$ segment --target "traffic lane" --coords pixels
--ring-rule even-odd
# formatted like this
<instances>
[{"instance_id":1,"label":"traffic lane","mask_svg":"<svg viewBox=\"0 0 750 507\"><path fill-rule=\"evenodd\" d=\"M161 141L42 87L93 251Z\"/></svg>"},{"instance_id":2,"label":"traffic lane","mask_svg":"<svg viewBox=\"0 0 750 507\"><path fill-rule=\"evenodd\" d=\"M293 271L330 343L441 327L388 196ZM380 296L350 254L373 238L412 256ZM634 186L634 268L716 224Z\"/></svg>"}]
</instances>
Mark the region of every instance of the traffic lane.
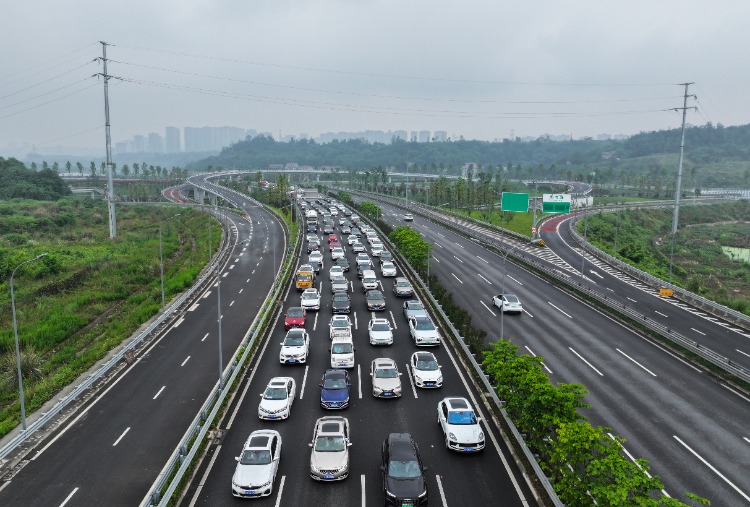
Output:
<instances>
[{"instance_id":1,"label":"traffic lane","mask_svg":"<svg viewBox=\"0 0 750 507\"><path fill-rule=\"evenodd\" d=\"M329 498L334 487L337 497L342 494L340 490L344 490L350 506L352 500L361 499L361 475L365 474L366 497L371 498L383 497L379 484L379 473L376 468L379 464L379 451L382 440L389 432L406 430L415 433L422 433L421 429L411 427L412 419L429 419L420 417L410 417L403 409L413 409L402 404L407 400L406 396L400 400L375 400L370 393L371 386L367 368L371 359L383 356L392 357L396 356L401 370L405 373L405 365L411 354L415 349L406 335L396 337L396 343L393 347L379 348L371 348L367 342L366 327L355 333L355 341L357 345L357 351L355 355L360 366L363 394L363 399L359 399L359 392L360 375L354 373L352 379L354 387L352 405L348 410L343 411L343 415L348 417L352 426L352 439L355 443L350 450L352 454L352 474L348 480L345 488L339 485L319 484L311 479L306 483L302 481L299 485L305 488L296 488L292 491L287 488L283 491L283 502L304 502L308 499L318 498L319 493L323 494L322 499ZM313 348L310 358L310 372L308 376L307 386L303 399L295 401L295 405L301 401L303 405L314 404L302 412L315 415L306 422L307 430L302 441L293 441L293 448L301 447L305 449L305 445L311 438L314 421L317 417L332 413L318 408L319 389L316 384L327 366L328 352L327 348L329 343L326 326L320 326L312 335L311 341ZM373 434L373 430L369 428L363 432L359 430L360 422L371 427L373 410L359 409L373 404L379 412L383 410L389 411L390 416L382 431L374 439L369 436ZM433 423L436 429L436 407L437 403L442 397L439 389L424 398L435 398L423 401L429 406L434 419ZM305 465L297 468L297 473L302 473L306 478L309 474L308 464L309 456L309 446L302 456L292 455L292 462L302 461ZM376 473L372 476L371 465L360 469L358 463L364 463L368 459L372 460L373 452L375 456L375 467ZM363 316L358 321L367 321L370 314L359 309L356 314ZM471 476L481 475L481 471L474 470L470 475L460 480L471 480ZM233 469L233 464L229 462L229 469L224 471L225 476L230 477ZM218 499L212 496L202 496L202 501L213 501ZM253 414L249 423L264 424L257 421L257 415ZM442 436L439 435L438 445L442 452L447 452L442 449ZM316 367L314 363L320 363L321 355L325 363ZM282 465L282 470L279 474L284 474L289 470ZM358 453L368 448L360 459ZM293 417L299 417L299 406ZM363 446L361 441L366 441L370 440L368 445ZM452 377L447 371L443 374L448 378ZM403 349L400 354L396 354L396 349ZM325 282L323 288L324 294L327 287ZM436 354L440 355L440 350L435 350ZM408 381L403 376L402 383ZM281 424L286 425L293 420L291 420ZM272 368L278 369L278 365L273 365ZM318 375L312 374L317 369ZM241 440L237 449L241 448ZM448 364L448 360L443 360L444 363ZM459 382L456 375L455 383ZM399 420L399 425L393 422ZM355 480L359 475L360 481ZM322 312L326 312L325 305ZM430 425L426 421L422 421L427 425ZM269 373L266 377L274 375ZM288 444L285 449L290 449ZM292 476L287 475L287 480ZM432 488L434 493L436 486ZM269 365L273 362L268 360ZM291 299L294 294L290 294ZM389 350L385 354L384 350ZM440 433L438 428L436 433ZM489 497L485 496L485 501ZM421 450L425 453L426 449Z\"/></svg>"}]
</instances>

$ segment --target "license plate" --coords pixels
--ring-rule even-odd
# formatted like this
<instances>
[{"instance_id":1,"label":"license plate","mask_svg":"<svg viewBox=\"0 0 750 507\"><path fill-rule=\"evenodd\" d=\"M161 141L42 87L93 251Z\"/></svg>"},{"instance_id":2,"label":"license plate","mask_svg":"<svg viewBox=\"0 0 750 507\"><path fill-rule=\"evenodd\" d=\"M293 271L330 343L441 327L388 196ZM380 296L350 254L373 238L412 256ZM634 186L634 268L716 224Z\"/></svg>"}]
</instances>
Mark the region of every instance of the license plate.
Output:
<instances>
[{"instance_id":1,"label":"license plate","mask_svg":"<svg viewBox=\"0 0 750 507\"><path fill-rule=\"evenodd\" d=\"M245 493L247 495L256 495L256 491L254 490L246 490Z\"/></svg>"},{"instance_id":2,"label":"license plate","mask_svg":"<svg viewBox=\"0 0 750 507\"><path fill-rule=\"evenodd\" d=\"M326 474L322 477L325 479L333 479L334 477L334 476L330 474Z\"/></svg>"},{"instance_id":3,"label":"license plate","mask_svg":"<svg viewBox=\"0 0 750 507\"><path fill-rule=\"evenodd\" d=\"M384 396L391 396L394 394L391 392L386 392L382 394L384 394Z\"/></svg>"},{"instance_id":4,"label":"license plate","mask_svg":"<svg viewBox=\"0 0 750 507\"><path fill-rule=\"evenodd\" d=\"M290 358L289 363L295 363L296 361L295 359L291 359Z\"/></svg>"},{"instance_id":5,"label":"license plate","mask_svg":"<svg viewBox=\"0 0 750 507\"><path fill-rule=\"evenodd\" d=\"M344 363L346 362L342 363L338 363L338 366L343 367L344 367L348 366L348 363Z\"/></svg>"},{"instance_id":6,"label":"license plate","mask_svg":"<svg viewBox=\"0 0 750 507\"><path fill-rule=\"evenodd\" d=\"M426 387L427 386L432 386L436 384L433 382L425 382Z\"/></svg>"},{"instance_id":7,"label":"license plate","mask_svg":"<svg viewBox=\"0 0 750 507\"><path fill-rule=\"evenodd\" d=\"M331 407L338 407L339 405L339 403L331 403Z\"/></svg>"},{"instance_id":8,"label":"license plate","mask_svg":"<svg viewBox=\"0 0 750 507\"><path fill-rule=\"evenodd\" d=\"M268 418L271 419L275 419L279 417L278 415L268 415Z\"/></svg>"},{"instance_id":9,"label":"license plate","mask_svg":"<svg viewBox=\"0 0 750 507\"><path fill-rule=\"evenodd\" d=\"M475 449L471 448L464 448L464 451L467 452L471 452Z\"/></svg>"}]
</instances>

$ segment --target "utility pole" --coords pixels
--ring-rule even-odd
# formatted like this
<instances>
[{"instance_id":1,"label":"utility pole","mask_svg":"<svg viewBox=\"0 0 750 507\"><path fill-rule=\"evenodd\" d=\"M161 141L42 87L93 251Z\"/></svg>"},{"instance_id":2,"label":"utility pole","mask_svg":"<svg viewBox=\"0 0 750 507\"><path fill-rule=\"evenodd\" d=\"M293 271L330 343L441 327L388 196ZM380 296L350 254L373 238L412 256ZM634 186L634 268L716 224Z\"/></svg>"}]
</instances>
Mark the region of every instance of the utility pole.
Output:
<instances>
[{"instance_id":1,"label":"utility pole","mask_svg":"<svg viewBox=\"0 0 750 507\"><path fill-rule=\"evenodd\" d=\"M686 113L688 109L687 104L688 97L697 98L696 95L692 95L688 94L688 88L693 82L681 83L680 86L684 86L684 98L683 107L672 109L675 111L682 111L681 141L680 146L680 153L677 180L675 194L675 201L673 217L672 230L669 276L670 285L672 281L674 246L676 233L677 232L679 216L679 207L681 188L682 170L683 166L685 133ZM694 106L689 109L696 109Z\"/></svg>"},{"instance_id":2,"label":"utility pole","mask_svg":"<svg viewBox=\"0 0 750 507\"><path fill-rule=\"evenodd\" d=\"M108 202L109 219L110 239L115 238L117 234L116 227L116 214L115 210L112 165L110 125L108 91L108 81L110 77L107 72L106 42L101 41L103 52L102 60L103 64L103 72L102 76L104 81L105 128L106 146L106 164L108 172L108 192L107 196Z\"/></svg>"}]
</instances>

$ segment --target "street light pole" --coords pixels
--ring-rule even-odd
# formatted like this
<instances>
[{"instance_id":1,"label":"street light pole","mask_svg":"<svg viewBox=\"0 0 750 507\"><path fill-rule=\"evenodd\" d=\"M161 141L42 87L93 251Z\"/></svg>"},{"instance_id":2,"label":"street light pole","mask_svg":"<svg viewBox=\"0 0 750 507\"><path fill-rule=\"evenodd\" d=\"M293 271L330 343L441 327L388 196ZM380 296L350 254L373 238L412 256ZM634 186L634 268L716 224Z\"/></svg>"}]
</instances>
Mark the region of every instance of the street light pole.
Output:
<instances>
[{"instance_id":1,"label":"street light pole","mask_svg":"<svg viewBox=\"0 0 750 507\"><path fill-rule=\"evenodd\" d=\"M27 429L25 408L25 402L22 376L20 350L18 334L16 314L14 292L14 284L13 282L16 271L23 265L39 260L39 259L48 255L47 253L43 253L32 259L20 263L13 271L10 278L10 285L12 308L12 316L14 333L18 380L22 422L23 431Z\"/></svg>"},{"instance_id":2,"label":"street light pole","mask_svg":"<svg viewBox=\"0 0 750 507\"><path fill-rule=\"evenodd\" d=\"M500 339L504 339L504 303L504 293L505 295L504 289L507 267L506 263L508 255L514 250L520 246L522 245L518 244L509 249L503 257L503 272L501 282L501 306L500 310L501 314L500 325Z\"/></svg>"},{"instance_id":3,"label":"street light pole","mask_svg":"<svg viewBox=\"0 0 750 507\"><path fill-rule=\"evenodd\" d=\"M163 254L162 239L162 230L163 224L167 221L182 215L179 213L161 221L159 227L159 244L160 266L161 290L161 308L164 309L165 305L164 278Z\"/></svg>"}]
</instances>

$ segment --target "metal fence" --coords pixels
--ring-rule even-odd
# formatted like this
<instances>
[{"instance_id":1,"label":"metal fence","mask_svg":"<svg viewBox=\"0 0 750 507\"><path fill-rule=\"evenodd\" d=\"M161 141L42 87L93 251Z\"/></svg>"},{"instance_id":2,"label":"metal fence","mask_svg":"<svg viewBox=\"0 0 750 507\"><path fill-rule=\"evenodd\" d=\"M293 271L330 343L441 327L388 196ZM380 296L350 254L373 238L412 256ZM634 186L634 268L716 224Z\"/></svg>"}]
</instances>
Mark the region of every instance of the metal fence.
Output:
<instances>
[{"instance_id":1,"label":"metal fence","mask_svg":"<svg viewBox=\"0 0 750 507\"><path fill-rule=\"evenodd\" d=\"M230 394L238 376L243 370L243 366L249 358L255 343L265 331L267 325L273 317L275 308L279 301L281 293L286 287L292 267L289 251L299 251L302 236L300 232L292 249L285 251L275 280L264 302L222 375L222 384L218 379L211 392L141 503L141 507L164 506L168 505L189 472L191 467L217 418L226 398ZM232 190L226 189L232 193L245 199L249 197ZM286 227L285 223L281 217L277 215L281 223ZM224 389L220 389L220 385L225 385ZM301 222L297 221L298 229Z\"/></svg>"},{"instance_id":2,"label":"metal fence","mask_svg":"<svg viewBox=\"0 0 750 507\"><path fill-rule=\"evenodd\" d=\"M123 359L130 356L137 347L171 318L172 318L177 310L190 300L195 293L203 288L212 275L215 266L223 261L229 253L228 245L224 245L215 256L210 265L196 283L172 302L142 331L125 346L79 384L67 395L63 397L49 410L33 421L23 430L0 449L0 462L16 450L37 431L43 428L56 417L69 405L76 400L96 383L108 374Z\"/></svg>"}]
</instances>

